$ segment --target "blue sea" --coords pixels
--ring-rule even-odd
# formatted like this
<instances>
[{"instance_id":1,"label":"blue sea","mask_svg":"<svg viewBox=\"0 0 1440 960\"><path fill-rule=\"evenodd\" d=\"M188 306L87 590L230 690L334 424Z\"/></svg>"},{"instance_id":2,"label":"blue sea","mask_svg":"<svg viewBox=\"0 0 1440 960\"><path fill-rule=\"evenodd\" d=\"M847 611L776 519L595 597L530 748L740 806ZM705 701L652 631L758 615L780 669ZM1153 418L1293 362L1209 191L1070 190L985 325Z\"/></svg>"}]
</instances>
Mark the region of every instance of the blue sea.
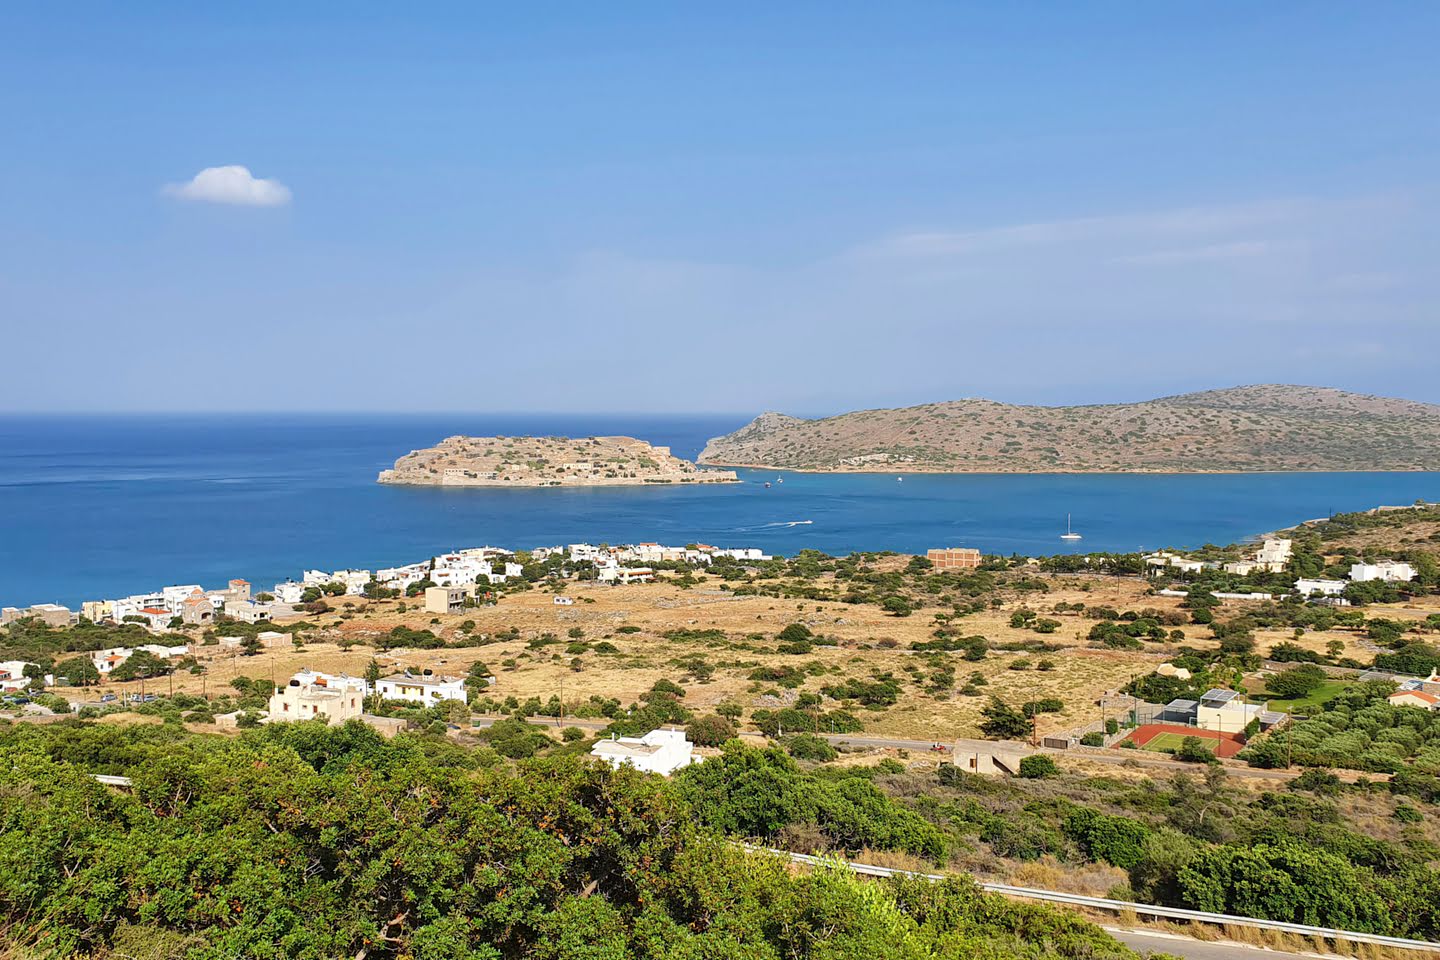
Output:
<instances>
[{"instance_id":1,"label":"blue sea","mask_svg":"<svg viewBox=\"0 0 1440 960\"><path fill-rule=\"evenodd\" d=\"M1122 551L1231 542L1332 512L1440 498L1440 473L1344 473L1204 475L841 475L741 471L742 485L567 490L458 490L380 486L375 476L399 456L452 435L634 435L694 459L708 438L742 427L746 416L455 415L44 416L0 417L0 604L64 603L124 595L178 582L217 586L238 575L263 588L309 568L378 567L412 561L454 548L487 544L517 548L573 542L705 542L723 546L756 546L785 555L809 547L833 553L886 549L916 551L938 545L973 546L988 552L1038 554L1091 550ZM1068 512L1084 538L1077 545L1060 540Z\"/></svg>"}]
</instances>

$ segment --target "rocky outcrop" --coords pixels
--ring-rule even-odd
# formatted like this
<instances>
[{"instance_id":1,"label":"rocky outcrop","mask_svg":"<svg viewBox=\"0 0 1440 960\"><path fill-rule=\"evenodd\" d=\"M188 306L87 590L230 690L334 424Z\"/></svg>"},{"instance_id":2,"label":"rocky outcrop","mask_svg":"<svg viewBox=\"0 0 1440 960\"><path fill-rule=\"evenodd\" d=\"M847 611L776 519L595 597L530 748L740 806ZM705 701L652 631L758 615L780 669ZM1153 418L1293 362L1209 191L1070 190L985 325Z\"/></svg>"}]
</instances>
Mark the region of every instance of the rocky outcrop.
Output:
<instances>
[{"instance_id":1,"label":"rocky outcrop","mask_svg":"<svg viewBox=\"0 0 1440 960\"><path fill-rule=\"evenodd\" d=\"M424 450L413 451L398 459L393 468L380 472L379 483L460 487L548 487L688 484L738 482L734 471L705 469L671 454L670 449L630 437L477 437L455 436Z\"/></svg>"}]
</instances>

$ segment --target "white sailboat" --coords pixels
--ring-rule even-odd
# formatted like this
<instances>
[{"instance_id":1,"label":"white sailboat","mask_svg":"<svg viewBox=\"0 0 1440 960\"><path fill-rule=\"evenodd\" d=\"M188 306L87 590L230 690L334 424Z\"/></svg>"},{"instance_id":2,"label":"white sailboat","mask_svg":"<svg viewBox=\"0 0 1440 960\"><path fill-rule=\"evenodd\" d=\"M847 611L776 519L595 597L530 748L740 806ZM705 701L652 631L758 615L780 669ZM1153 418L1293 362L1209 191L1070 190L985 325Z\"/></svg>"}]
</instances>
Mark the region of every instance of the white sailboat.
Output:
<instances>
[{"instance_id":1,"label":"white sailboat","mask_svg":"<svg viewBox=\"0 0 1440 960\"><path fill-rule=\"evenodd\" d=\"M1071 527L1071 518L1069 513L1067 513L1067 532L1060 537L1061 540L1074 541L1082 539L1082 535L1074 532Z\"/></svg>"}]
</instances>

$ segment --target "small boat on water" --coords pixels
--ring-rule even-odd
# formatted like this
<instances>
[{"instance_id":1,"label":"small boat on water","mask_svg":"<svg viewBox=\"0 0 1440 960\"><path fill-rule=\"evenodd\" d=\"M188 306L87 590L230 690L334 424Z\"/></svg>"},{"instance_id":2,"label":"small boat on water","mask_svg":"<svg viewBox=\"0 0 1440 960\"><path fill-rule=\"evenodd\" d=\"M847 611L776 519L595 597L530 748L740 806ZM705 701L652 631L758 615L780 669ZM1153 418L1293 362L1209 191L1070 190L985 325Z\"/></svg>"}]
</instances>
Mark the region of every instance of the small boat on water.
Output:
<instances>
[{"instance_id":1,"label":"small boat on water","mask_svg":"<svg viewBox=\"0 0 1440 960\"><path fill-rule=\"evenodd\" d=\"M767 482L764 482L764 487L769 489L772 485L769 481L765 481Z\"/></svg>"},{"instance_id":2,"label":"small boat on water","mask_svg":"<svg viewBox=\"0 0 1440 960\"><path fill-rule=\"evenodd\" d=\"M899 482L903 482L904 478L902 477L896 477L896 481Z\"/></svg>"},{"instance_id":3,"label":"small boat on water","mask_svg":"<svg viewBox=\"0 0 1440 960\"><path fill-rule=\"evenodd\" d=\"M784 481L783 477L777 477L776 483L784 484L783 483Z\"/></svg>"},{"instance_id":4,"label":"small boat on water","mask_svg":"<svg viewBox=\"0 0 1440 960\"><path fill-rule=\"evenodd\" d=\"M1071 517L1067 512L1067 532L1060 536L1060 540L1075 541L1083 539L1081 534L1073 532L1071 525Z\"/></svg>"}]
</instances>

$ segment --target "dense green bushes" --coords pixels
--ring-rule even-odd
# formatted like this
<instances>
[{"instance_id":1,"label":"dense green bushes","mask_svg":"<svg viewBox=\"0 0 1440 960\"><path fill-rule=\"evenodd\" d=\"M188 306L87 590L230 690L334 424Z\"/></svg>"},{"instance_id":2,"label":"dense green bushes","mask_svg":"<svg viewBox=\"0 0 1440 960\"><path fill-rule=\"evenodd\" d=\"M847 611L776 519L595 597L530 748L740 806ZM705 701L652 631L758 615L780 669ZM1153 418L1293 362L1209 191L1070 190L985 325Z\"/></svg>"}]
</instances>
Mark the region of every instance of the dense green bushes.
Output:
<instances>
[{"instance_id":1,"label":"dense green bushes","mask_svg":"<svg viewBox=\"0 0 1440 960\"><path fill-rule=\"evenodd\" d=\"M935 860L944 858L948 840L943 832L913 812L898 805L866 779L854 775L825 780L804 774L790 757L777 748L759 750L728 743L722 756L685 769L676 778L682 796L688 800L701 821L728 833L773 840L785 827L813 822L834 845L854 851L866 846L900 850Z\"/></svg>"},{"instance_id":2,"label":"dense green bushes","mask_svg":"<svg viewBox=\"0 0 1440 960\"><path fill-rule=\"evenodd\" d=\"M1064 821L1064 833L1075 842L1082 853L1095 860L1102 861L1126 869L1133 868L1144 859L1144 846L1151 832L1144 825L1128 817L1106 815L1087 808L1079 808Z\"/></svg>"},{"instance_id":3,"label":"dense green bushes","mask_svg":"<svg viewBox=\"0 0 1440 960\"><path fill-rule=\"evenodd\" d=\"M870 882L832 868L797 877L778 859L743 852L696 822L716 818L774 830L793 816L812 816L848 845L877 844L939 857L945 845L939 829L897 806L862 777L810 782L778 751L728 750L725 759L693 768L677 783L567 758L505 763L488 751L468 752L443 740L405 735L387 742L362 725L281 724L230 741L136 727L101 731L71 722L47 728L0 729L0 948L59 955L117 952L145 956L231 957L504 958L693 958L872 957L876 960L971 956L1005 960L1130 960L1129 952L1077 917L984 895L968 880ZM133 795L118 794L94 782L70 755L102 758L135 778Z\"/></svg>"}]
</instances>

